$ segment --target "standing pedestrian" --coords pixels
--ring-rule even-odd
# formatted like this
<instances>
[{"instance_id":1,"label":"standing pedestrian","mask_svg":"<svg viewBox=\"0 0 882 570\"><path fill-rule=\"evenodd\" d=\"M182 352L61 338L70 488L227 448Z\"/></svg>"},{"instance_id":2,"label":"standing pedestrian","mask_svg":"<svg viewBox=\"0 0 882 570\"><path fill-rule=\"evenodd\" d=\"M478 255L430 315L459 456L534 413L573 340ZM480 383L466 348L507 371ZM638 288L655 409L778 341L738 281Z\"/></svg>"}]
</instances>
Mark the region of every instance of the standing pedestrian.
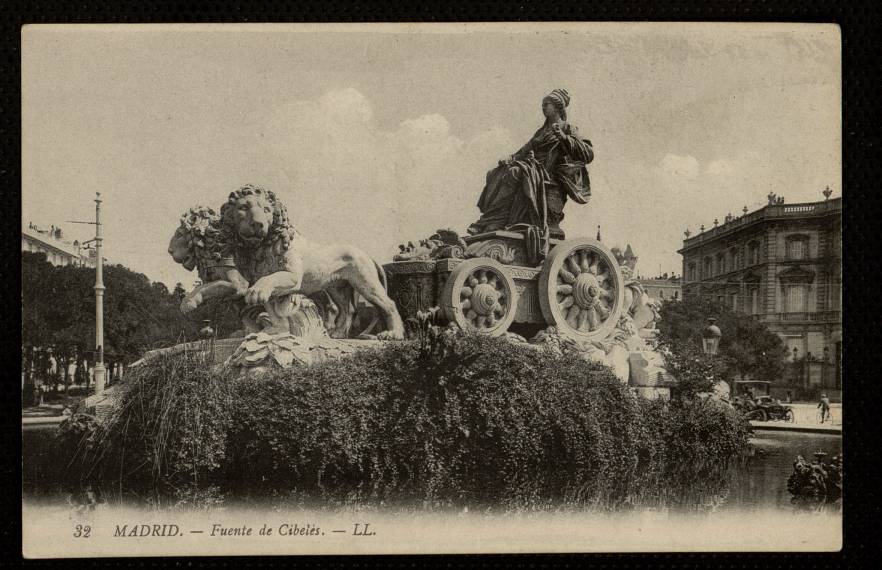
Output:
<instances>
[{"instance_id":1,"label":"standing pedestrian","mask_svg":"<svg viewBox=\"0 0 882 570\"><path fill-rule=\"evenodd\" d=\"M828 419L832 421L830 414L830 402L826 394L822 392L820 399L820 401L817 407L820 409L820 423L824 423Z\"/></svg>"}]
</instances>

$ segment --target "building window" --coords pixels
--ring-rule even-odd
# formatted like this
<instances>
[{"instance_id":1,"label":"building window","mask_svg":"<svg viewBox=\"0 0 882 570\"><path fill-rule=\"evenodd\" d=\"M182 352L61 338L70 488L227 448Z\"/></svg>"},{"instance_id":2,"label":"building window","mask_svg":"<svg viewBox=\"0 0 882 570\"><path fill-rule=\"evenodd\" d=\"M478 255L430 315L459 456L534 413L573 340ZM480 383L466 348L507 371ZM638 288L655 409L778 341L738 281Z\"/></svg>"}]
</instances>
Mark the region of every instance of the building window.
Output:
<instances>
[{"instance_id":1,"label":"building window","mask_svg":"<svg viewBox=\"0 0 882 570\"><path fill-rule=\"evenodd\" d=\"M748 246L748 261L750 265L755 265L759 263L759 243L753 240Z\"/></svg>"},{"instance_id":2,"label":"building window","mask_svg":"<svg viewBox=\"0 0 882 570\"><path fill-rule=\"evenodd\" d=\"M719 275L725 273L724 254L721 253L717 255L716 262L716 274Z\"/></svg>"},{"instance_id":3,"label":"building window","mask_svg":"<svg viewBox=\"0 0 882 570\"><path fill-rule=\"evenodd\" d=\"M759 287L754 287L749 290L750 308L750 314L754 315L759 314Z\"/></svg>"},{"instance_id":4,"label":"building window","mask_svg":"<svg viewBox=\"0 0 882 570\"><path fill-rule=\"evenodd\" d=\"M713 263L711 257L706 257L704 261L704 268L703 277L707 278L712 276L712 265Z\"/></svg>"},{"instance_id":5,"label":"building window","mask_svg":"<svg viewBox=\"0 0 882 570\"><path fill-rule=\"evenodd\" d=\"M687 273L687 277L688 281L693 282L697 280L696 275L696 268L695 263L690 263L688 266Z\"/></svg>"},{"instance_id":6,"label":"building window","mask_svg":"<svg viewBox=\"0 0 882 570\"><path fill-rule=\"evenodd\" d=\"M808 241L808 237L803 235L798 235L796 236L791 236L787 238L786 249L787 258L791 260L801 260L807 258Z\"/></svg>"},{"instance_id":7,"label":"building window","mask_svg":"<svg viewBox=\"0 0 882 570\"><path fill-rule=\"evenodd\" d=\"M806 292L806 286L802 284L793 284L787 286L786 290L785 305L785 312L791 313L802 312L806 312L806 301L807 297Z\"/></svg>"},{"instance_id":8,"label":"building window","mask_svg":"<svg viewBox=\"0 0 882 570\"><path fill-rule=\"evenodd\" d=\"M731 308L733 312L737 311L738 309L738 295L734 293L732 294L731 295Z\"/></svg>"},{"instance_id":9,"label":"building window","mask_svg":"<svg viewBox=\"0 0 882 570\"><path fill-rule=\"evenodd\" d=\"M738 269L738 251L736 248L732 248L729 252L728 266L728 270L731 271Z\"/></svg>"}]
</instances>

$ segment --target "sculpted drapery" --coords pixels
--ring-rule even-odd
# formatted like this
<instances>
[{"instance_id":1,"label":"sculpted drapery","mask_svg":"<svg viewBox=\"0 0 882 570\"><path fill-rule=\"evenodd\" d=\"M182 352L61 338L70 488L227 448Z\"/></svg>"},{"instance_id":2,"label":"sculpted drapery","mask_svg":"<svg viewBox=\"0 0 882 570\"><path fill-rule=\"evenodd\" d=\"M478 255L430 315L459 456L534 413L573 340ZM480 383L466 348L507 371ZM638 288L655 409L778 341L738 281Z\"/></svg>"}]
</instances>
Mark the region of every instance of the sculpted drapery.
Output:
<instances>
[{"instance_id":1,"label":"sculpted drapery","mask_svg":"<svg viewBox=\"0 0 882 570\"><path fill-rule=\"evenodd\" d=\"M583 205L589 201L591 191L587 166L595 156L589 140L581 138L576 127L566 122L564 109L570 99L564 90L555 90L549 97L556 105L564 120L548 120L520 150L487 174L485 187L478 202L482 217L468 228L468 233L475 234L502 229L517 224L527 224L546 229L549 224L555 229L563 216L562 209L568 197ZM563 93L565 97L552 97L558 93Z\"/></svg>"}]
</instances>

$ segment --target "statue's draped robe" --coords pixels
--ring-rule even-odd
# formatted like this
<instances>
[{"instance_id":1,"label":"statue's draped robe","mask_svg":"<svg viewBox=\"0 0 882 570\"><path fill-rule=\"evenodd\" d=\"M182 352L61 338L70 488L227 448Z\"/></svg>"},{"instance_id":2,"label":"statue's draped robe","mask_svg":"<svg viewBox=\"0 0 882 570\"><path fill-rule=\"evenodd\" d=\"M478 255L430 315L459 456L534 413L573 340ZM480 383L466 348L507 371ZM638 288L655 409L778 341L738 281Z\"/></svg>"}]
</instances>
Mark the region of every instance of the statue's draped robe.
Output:
<instances>
[{"instance_id":1,"label":"statue's draped robe","mask_svg":"<svg viewBox=\"0 0 882 570\"><path fill-rule=\"evenodd\" d=\"M556 137L550 125L544 126L537 131L528 143L515 153L511 164L501 165L488 172L485 187L478 202L482 217L468 229L473 234L502 229L515 224L528 224L544 228L547 223L547 192L561 192L560 200L554 201L562 206L568 196L582 205L590 199L590 184L587 166L593 159L594 155L590 141L579 138L577 129L567 123L560 123L564 136L562 141Z\"/></svg>"}]
</instances>

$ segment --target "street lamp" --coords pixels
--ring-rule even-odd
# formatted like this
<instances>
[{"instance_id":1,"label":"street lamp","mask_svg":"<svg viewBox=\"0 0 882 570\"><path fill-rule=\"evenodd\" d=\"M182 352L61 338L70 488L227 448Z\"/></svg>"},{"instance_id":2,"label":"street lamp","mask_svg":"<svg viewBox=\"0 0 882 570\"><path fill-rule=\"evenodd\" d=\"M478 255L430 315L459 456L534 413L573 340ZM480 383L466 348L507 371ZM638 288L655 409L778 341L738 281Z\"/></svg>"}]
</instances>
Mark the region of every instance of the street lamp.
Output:
<instances>
[{"instance_id":1,"label":"street lamp","mask_svg":"<svg viewBox=\"0 0 882 570\"><path fill-rule=\"evenodd\" d=\"M716 355L719 345L720 339L722 335L720 328L715 325L717 318L708 318L708 326L703 329L702 334L703 352L708 355Z\"/></svg>"}]
</instances>

